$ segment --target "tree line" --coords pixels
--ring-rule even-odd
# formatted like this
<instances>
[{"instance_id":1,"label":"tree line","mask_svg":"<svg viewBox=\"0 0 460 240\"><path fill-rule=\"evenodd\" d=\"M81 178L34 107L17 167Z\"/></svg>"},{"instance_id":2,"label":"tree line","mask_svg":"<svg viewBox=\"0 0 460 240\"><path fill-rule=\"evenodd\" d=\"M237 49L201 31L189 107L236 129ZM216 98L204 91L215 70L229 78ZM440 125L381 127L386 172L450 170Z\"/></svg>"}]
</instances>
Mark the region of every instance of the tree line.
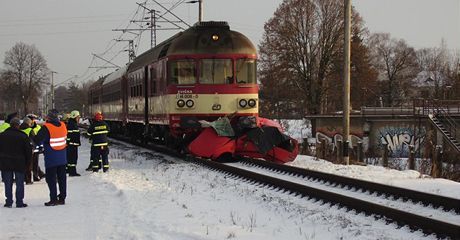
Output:
<instances>
[{"instance_id":1,"label":"tree line","mask_svg":"<svg viewBox=\"0 0 460 240\"><path fill-rule=\"evenodd\" d=\"M42 114L46 114L46 110L52 107L50 95L51 89L51 72L47 65L47 61L36 47L22 42L19 42L6 52L3 62L4 66L0 71L0 118L5 117L6 114L16 112L23 116L29 113ZM84 111L84 105L88 103L86 93L91 82L80 84L71 81L67 86L63 86L55 87L55 108L63 112L69 112L73 110Z\"/></svg>"},{"instance_id":2,"label":"tree line","mask_svg":"<svg viewBox=\"0 0 460 240\"><path fill-rule=\"evenodd\" d=\"M260 56L258 73L260 84L260 114L266 117L288 117L332 113L342 110L342 90L344 29L343 0L284 0L264 27L263 39L259 45ZM434 48L415 49L402 39L397 39L386 33L370 33L366 28L363 20L357 11L353 9L352 16L351 59L351 107L358 110L361 106L388 107L397 107L410 104L412 98L450 99L460 99L460 53L450 51L444 43ZM38 113L43 112L46 101L43 97L50 88L50 72L45 59L35 46L19 42L5 53L4 68L0 70L0 115L18 110L25 114L31 112ZM91 82L80 84L71 81L67 86L55 87L55 107L63 112L78 109L83 112L87 99L86 93Z\"/></svg>"},{"instance_id":3,"label":"tree line","mask_svg":"<svg viewBox=\"0 0 460 240\"><path fill-rule=\"evenodd\" d=\"M313 114L325 114L342 110L342 91L344 30L343 0L284 0L275 12L273 17L265 24L263 38L259 46L260 53L259 66L259 80L261 84L261 115L269 117L277 117ZM444 43L434 48L415 49L402 39L397 39L386 33L369 33L359 13L353 8L352 17L351 58L351 102L353 109L358 109L362 106L389 107L397 107L410 104L412 98L453 99L460 99L460 54L449 51Z\"/></svg>"}]
</instances>

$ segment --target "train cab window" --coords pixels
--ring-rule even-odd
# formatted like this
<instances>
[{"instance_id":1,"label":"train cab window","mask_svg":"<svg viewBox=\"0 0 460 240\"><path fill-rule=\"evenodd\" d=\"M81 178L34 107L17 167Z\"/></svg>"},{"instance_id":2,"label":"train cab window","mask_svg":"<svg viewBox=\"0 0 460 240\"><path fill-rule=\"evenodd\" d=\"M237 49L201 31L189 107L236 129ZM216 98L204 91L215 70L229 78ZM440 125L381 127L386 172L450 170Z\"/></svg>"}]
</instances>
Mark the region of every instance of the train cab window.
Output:
<instances>
[{"instance_id":1,"label":"train cab window","mask_svg":"<svg viewBox=\"0 0 460 240\"><path fill-rule=\"evenodd\" d=\"M232 59L202 59L200 62L200 84L229 84L233 82Z\"/></svg>"},{"instance_id":2,"label":"train cab window","mask_svg":"<svg viewBox=\"0 0 460 240\"><path fill-rule=\"evenodd\" d=\"M179 60L177 61L172 61L168 63L168 83L171 84L180 84L178 85L195 84L196 82L196 64L194 60Z\"/></svg>"},{"instance_id":3,"label":"train cab window","mask_svg":"<svg viewBox=\"0 0 460 240\"><path fill-rule=\"evenodd\" d=\"M236 63L236 80L238 84L255 84L256 82L256 60L254 59L238 59Z\"/></svg>"}]
</instances>

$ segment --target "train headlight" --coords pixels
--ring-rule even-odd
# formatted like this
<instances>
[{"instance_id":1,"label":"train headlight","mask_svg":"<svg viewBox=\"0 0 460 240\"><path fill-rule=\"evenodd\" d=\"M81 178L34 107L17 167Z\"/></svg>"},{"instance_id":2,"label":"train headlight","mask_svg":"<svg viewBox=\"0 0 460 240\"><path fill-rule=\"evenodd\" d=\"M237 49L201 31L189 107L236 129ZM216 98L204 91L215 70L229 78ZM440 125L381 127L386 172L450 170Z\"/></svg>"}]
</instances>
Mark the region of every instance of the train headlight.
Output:
<instances>
[{"instance_id":1,"label":"train headlight","mask_svg":"<svg viewBox=\"0 0 460 240\"><path fill-rule=\"evenodd\" d=\"M239 105L241 108L245 108L246 107L248 103L246 99L240 99L239 101Z\"/></svg>"},{"instance_id":2,"label":"train headlight","mask_svg":"<svg viewBox=\"0 0 460 240\"><path fill-rule=\"evenodd\" d=\"M212 36L212 40L214 41L218 41L219 40L219 36L215 34L213 35Z\"/></svg>"},{"instance_id":3,"label":"train headlight","mask_svg":"<svg viewBox=\"0 0 460 240\"><path fill-rule=\"evenodd\" d=\"M188 108L192 108L194 105L194 101L192 100L188 100L186 101L186 105Z\"/></svg>"},{"instance_id":4,"label":"train headlight","mask_svg":"<svg viewBox=\"0 0 460 240\"><path fill-rule=\"evenodd\" d=\"M248 102L248 106L252 108L254 108L256 105L256 99L249 99Z\"/></svg>"},{"instance_id":5,"label":"train headlight","mask_svg":"<svg viewBox=\"0 0 460 240\"><path fill-rule=\"evenodd\" d=\"M177 101L177 106L180 108L184 107L186 103L185 102L185 101L181 99Z\"/></svg>"}]
</instances>

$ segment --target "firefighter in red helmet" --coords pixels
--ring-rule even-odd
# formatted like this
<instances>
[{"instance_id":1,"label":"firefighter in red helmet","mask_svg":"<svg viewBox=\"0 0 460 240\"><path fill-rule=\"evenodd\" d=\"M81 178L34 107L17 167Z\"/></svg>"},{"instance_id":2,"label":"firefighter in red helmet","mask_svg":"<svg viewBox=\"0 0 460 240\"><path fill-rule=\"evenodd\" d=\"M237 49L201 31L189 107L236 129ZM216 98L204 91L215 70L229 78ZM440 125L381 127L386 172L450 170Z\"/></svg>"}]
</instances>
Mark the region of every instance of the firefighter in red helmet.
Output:
<instances>
[{"instance_id":1,"label":"firefighter in red helmet","mask_svg":"<svg viewBox=\"0 0 460 240\"><path fill-rule=\"evenodd\" d=\"M109 132L109 127L105 121L103 120L103 116L101 112L96 112L94 119L87 132L88 136L91 141L91 147L90 158L93 172L98 172L101 168L101 164L102 166L103 172L107 172L109 168L108 153L109 153L108 142L107 136Z\"/></svg>"}]
</instances>

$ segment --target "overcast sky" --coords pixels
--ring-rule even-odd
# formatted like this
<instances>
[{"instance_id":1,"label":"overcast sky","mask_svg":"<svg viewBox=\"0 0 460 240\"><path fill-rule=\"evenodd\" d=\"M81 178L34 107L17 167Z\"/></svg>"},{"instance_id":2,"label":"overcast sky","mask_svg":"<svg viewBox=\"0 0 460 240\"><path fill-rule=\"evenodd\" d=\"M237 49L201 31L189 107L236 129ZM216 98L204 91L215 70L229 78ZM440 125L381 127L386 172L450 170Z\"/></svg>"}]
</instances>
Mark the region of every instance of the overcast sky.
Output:
<instances>
[{"instance_id":1,"label":"overcast sky","mask_svg":"<svg viewBox=\"0 0 460 240\"><path fill-rule=\"evenodd\" d=\"M109 69L97 72L91 75L96 69L88 69L93 58L92 53L101 54L114 44L113 39L119 36L121 32L113 32L112 29L125 27L137 9L136 0L24 0L18 1L0 0L0 58L3 62L5 52L17 42L22 41L28 44L34 44L47 59L49 68L57 72L56 82L60 83L75 75L84 76L80 81L112 71ZM405 39L411 46L418 48L438 46L444 38L449 48L460 49L460 0L353 0L353 4L364 19L370 32L388 32L393 37ZM257 46L263 33L263 26L283 0L204 0L204 20L227 20L233 29L246 34ZM127 42L119 42L103 55L106 59L112 59L117 65L124 65L127 61L127 52L120 52L127 46ZM175 8L174 13L191 25L197 21L197 4L184 4ZM150 43L149 33L145 32L139 45L139 54L147 49ZM172 35L174 31L158 31L158 43ZM181 0L156 0L169 8ZM99 66L105 63L96 59L91 66ZM161 8L153 4L147 6L165 12ZM123 39L133 38L133 34L124 34Z\"/></svg>"}]
</instances>

